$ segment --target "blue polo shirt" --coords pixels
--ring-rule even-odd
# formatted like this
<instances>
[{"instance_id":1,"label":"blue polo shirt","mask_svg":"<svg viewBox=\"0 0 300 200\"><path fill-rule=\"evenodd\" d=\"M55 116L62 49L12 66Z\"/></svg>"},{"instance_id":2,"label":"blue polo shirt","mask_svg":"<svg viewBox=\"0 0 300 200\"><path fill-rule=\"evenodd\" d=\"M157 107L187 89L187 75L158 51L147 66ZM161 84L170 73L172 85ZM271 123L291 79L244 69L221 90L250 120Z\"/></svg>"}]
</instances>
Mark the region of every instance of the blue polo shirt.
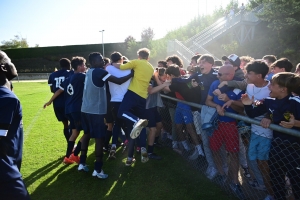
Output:
<instances>
[{"instance_id":1,"label":"blue polo shirt","mask_svg":"<svg viewBox=\"0 0 300 200\"><path fill-rule=\"evenodd\" d=\"M7 154L0 153L0 182L2 182L21 177L20 171L22 159L23 139L22 111L20 102L13 92L9 89L0 85L0 133L1 137L0 142L0 149L5 148Z\"/></svg>"},{"instance_id":2,"label":"blue polo shirt","mask_svg":"<svg viewBox=\"0 0 300 200\"><path fill-rule=\"evenodd\" d=\"M69 90L68 92L68 88L67 88L70 82L70 78L72 75L70 77L65 80L65 81L60 84L59 88L64 91L64 95L62 96L64 96L65 108L65 114L69 114L71 113L70 108L69 104L70 106L71 97L73 97L69 94L71 94Z\"/></svg>"},{"instance_id":3,"label":"blue polo shirt","mask_svg":"<svg viewBox=\"0 0 300 200\"><path fill-rule=\"evenodd\" d=\"M86 74L84 73L74 73L69 79L69 83L64 85L64 91L67 92L70 97L68 99L66 111L66 114L77 112L81 112L82 101L83 95L84 85Z\"/></svg>"},{"instance_id":4,"label":"blue polo shirt","mask_svg":"<svg viewBox=\"0 0 300 200\"><path fill-rule=\"evenodd\" d=\"M219 86L220 82L221 81L217 80L213 82L209 90L208 95L212 96L213 98L213 102L221 106L221 107L226 103L223 101L218 99L218 97L213 94L213 91L216 89L218 89L218 84ZM233 100L237 100L241 99L241 96L243 93L244 92L239 89L235 89L225 92L229 98L229 99ZM219 114L219 120L223 122L231 122L235 121L235 119L225 116L220 116ZM237 112L230 107L226 108L225 109L226 112L237 113Z\"/></svg>"},{"instance_id":5,"label":"blue polo shirt","mask_svg":"<svg viewBox=\"0 0 300 200\"><path fill-rule=\"evenodd\" d=\"M58 90L61 83L72 74L73 71L62 69L52 73L49 77L48 82L48 84L51 88L51 92L54 93ZM53 102L53 106L58 108L62 108L65 106L64 97L63 95L59 95Z\"/></svg>"}]
</instances>

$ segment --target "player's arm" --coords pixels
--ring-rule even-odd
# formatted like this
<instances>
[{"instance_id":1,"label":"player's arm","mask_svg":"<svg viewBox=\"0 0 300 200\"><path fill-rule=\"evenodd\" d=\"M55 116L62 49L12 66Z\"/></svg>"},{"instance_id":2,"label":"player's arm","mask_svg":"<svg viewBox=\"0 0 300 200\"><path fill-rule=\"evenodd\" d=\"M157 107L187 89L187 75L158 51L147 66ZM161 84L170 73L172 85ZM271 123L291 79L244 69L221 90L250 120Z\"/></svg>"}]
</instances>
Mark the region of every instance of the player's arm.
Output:
<instances>
[{"instance_id":1,"label":"player's arm","mask_svg":"<svg viewBox=\"0 0 300 200\"><path fill-rule=\"evenodd\" d=\"M44 104L43 108L45 109L47 106L51 105L51 104L60 94L64 92L64 90L62 90L61 88L56 91L48 102Z\"/></svg>"},{"instance_id":2,"label":"player's arm","mask_svg":"<svg viewBox=\"0 0 300 200\"><path fill-rule=\"evenodd\" d=\"M169 89L170 82L166 82L158 86L154 87L150 86L148 89L148 93L151 94L157 93L158 92L162 90L167 87Z\"/></svg>"},{"instance_id":3,"label":"player's arm","mask_svg":"<svg viewBox=\"0 0 300 200\"><path fill-rule=\"evenodd\" d=\"M118 78L114 76L110 75L106 80L117 84L120 85L127 81L128 80L133 77L134 73L133 69L132 71L131 69L131 73L123 77Z\"/></svg>"},{"instance_id":4,"label":"player's arm","mask_svg":"<svg viewBox=\"0 0 300 200\"><path fill-rule=\"evenodd\" d=\"M213 96L210 96L208 93L208 96L207 96L205 104L210 107L216 108L217 111L219 115L224 116L224 109L219 105L213 102Z\"/></svg>"},{"instance_id":5,"label":"player's arm","mask_svg":"<svg viewBox=\"0 0 300 200\"><path fill-rule=\"evenodd\" d=\"M112 63L113 66L119 69L124 70L129 69L133 69L135 65L133 65L135 64L131 61L127 62L126 64L116 63Z\"/></svg>"}]
</instances>

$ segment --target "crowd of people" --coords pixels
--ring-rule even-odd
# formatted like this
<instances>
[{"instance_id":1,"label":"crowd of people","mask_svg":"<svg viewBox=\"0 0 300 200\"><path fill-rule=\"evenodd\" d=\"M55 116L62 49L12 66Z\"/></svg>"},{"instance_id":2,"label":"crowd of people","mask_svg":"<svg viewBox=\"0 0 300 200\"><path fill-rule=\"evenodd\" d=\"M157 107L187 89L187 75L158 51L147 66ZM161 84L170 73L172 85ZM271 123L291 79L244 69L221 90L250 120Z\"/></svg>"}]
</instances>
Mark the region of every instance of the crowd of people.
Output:
<instances>
[{"instance_id":1,"label":"crowd of people","mask_svg":"<svg viewBox=\"0 0 300 200\"><path fill-rule=\"evenodd\" d=\"M113 52L109 58L103 58L99 52L89 54L89 68L87 68L85 58L78 56L71 59L64 58L59 61L61 69L52 73L49 77L48 84L53 95L43 108L52 104L57 118L63 125L63 133L66 140L66 153L62 163L69 164L78 163L78 171L89 171L86 161L90 138L95 138L95 161L92 176L102 179L109 178L103 169L103 161L104 151L107 151L110 159L116 158L118 147L123 148L122 153L127 152L126 166L130 166L136 161L135 152L140 154L141 162L145 163L152 159L159 160L163 158L154 152L154 147L159 145L159 141L169 140L173 150L191 160L202 158L207 162L206 176L211 180L215 179L224 185L228 185L237 197L241 199L246 198L239 180L239 171L243 175L249 185L254 189L266 191L267 195L265 199L285 199L289 195L296 199L300 199L300 138L268 128L271 123L290 129L300 129L300 78L299 73L300 63L292 74L293 64L286 58L277 59L275 55L267 55L260 59L255 59L248 56L239 57L235 54L221 57L223 61L216 61L213 56L206 54L193 56L189 65L185 71L182 60L176 55L169 56L164 60L159 61L156 68L149 63L150 51L144 47L137 52L138 59L129 60L119 52ZM230 117L225 113L233 113L250 117L260 121L260 125L250 124ZM1 145L8 138L4 133L16 134L16 130L9 131L10 123L1 121L0 138ZM8 93L7 81L15 76L10 75L1 67L1 77L5 80L2 88ZM181 101L191 102L201 105L201 109L186 104ZM1 151L10 161L18 158ZM244 127L249 127L249 136L242 131ZM20 167L17 163L11 165L11 170ZM82 130L83 133L75 146L75 143ZM16 183L23 182L19 175ZM161 94L172 98L162 99ZM1 59L1 64L5 64L5 59ZM28 195L25 187L23 193ZM7 98L2 93L0 97ZM287 189L287 179L290 185Z\"/></svg>"}]
</instances>

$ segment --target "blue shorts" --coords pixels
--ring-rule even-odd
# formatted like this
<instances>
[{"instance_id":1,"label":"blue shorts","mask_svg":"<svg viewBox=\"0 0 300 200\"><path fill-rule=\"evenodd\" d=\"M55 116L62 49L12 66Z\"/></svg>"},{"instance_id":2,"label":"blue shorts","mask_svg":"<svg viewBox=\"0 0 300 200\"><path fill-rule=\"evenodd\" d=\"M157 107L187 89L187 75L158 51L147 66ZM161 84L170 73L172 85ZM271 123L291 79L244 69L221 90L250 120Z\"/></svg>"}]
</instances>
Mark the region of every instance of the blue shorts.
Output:
<instances>
[{"instance_id":1,"label":"blue shorts","mask_svg":"<svg viewBox=\"0 0 300 200\"><path fill-rule=\"evenodd\" d=\"M58 121L66 121L68 120L65 114L65 108L63 107L53 107L56 117Z\"/></svg>"},{"instance_id":2,"label":"blue shorts","mask_svg":"<svg viewBox=\"0 0 300 200\"><path fill-rule=\"evenodd\" d=\"M107 101L107 114L106 112L105 117L106 123L113 123L114 119L113 121L112 108L112 103L109 101Z\"/></svg>"},{"instance_id":3,"label":"blue shorts","mask_svg":"<svg viewBox=\"0 0 300 200\"><path fill-rule=\"evenodd\" d=\"M82 127L85 133L86 134L90 134L90 137L99 139L100 138L104 138L106 135L106 127L104 123L104 121L105 115L91 114L81 112L82 120Z\"/></svg>"},{"instance_id":4,"label":"blue shorts","mask_svg":"<svg viewBox=\"0 0 300 200\"><path fill-rule=\"evenodd\" d=\"M180 102L178 102L177 105L175 112L175 124L189 124L193 123L193 115L190 106Z\"/></svg>"},{"instance_id":5,"label":"blue shorts","mask_svg":"<svg viewBox=\"0 0 300 200\"><path fill-rule=\"evenodd\" d=\"M67 114L67 117L70 122L70 128L73 129L77 129L75 130L80 131L84 129L82 127L81 112L75 112Z\"/></svg>"},{"instance_id":6,"label":"blue shorts","mask_svg":"<svg viewBox=\"0 0 300 200\"><path fill-rule=\"evenodd\" d=\"M0 182L0 195L1 199L11 199L30 200L30 197L27 190L22 178L18 178L18 179L9 180L5 182Z\"/></svg>"},{"instance_id":7,"label":"blue shorts","mask_svg":"<svg viewBox=\"0 0 300 200\"><path fill-rule=\"evenodd\" d=\"M271 139L269 138L263 137L256 134L252 132L251 135L250 142L248 150L248 154L249 160L269 160L269 155L271 144Z\"/></svg>"},{"instance_id":8,"label":"blue shorts","mask_svg":"<svg viewBox=\"0 0 300 200\"><path fill-rule=\"evenodd\" d=\"M146 119L148 120L148 126L146 126L150 128L152 127L156 127L156 123L163 121L161 119L160 113L159 115L157 108L158 107L154 107L152 108L146 109L146 113L147 117Z\"/></svg>"}]
</instances>

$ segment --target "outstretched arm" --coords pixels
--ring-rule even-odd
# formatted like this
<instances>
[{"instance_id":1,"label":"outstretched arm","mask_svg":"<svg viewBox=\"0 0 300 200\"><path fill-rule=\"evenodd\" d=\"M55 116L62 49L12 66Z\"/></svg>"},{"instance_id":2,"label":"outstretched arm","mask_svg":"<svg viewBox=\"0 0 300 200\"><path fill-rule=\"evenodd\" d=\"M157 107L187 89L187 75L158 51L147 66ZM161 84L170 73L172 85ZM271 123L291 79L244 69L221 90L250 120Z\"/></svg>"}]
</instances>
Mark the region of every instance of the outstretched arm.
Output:
<instances>
[{"instance_id":1,"label":"outstretched arm","mask_svg":"<svg viewBox=\"0 0 300 200\"><path fill-rule=\"evenodd\" d=\"M64 90L60 89L58 89L53 95L50 100L46 103L45 103L43 107L44 109L48 106L51 105L51 104L60 94L64 92Z\"/></svg>"},{"instance_id":2,"label":"outstretched arm","mask_svg":"<svg viewBox=\"0 0 300 200\"><path fill-rule=\"evenodd\" d=\"M170 82L166 82L158 86L154 87L148 88L148 93L151 94L159 92L159 91L164 89L166 87L170 85Z\"/></svg>"},{"instance_id":3,"label":"outstretched arm","mask_svg":"<svg viewBox=\"0 0 300 200\"><path fill-rule=\"evenodd\" d=\"M118 78L114 76L112 76L112 75L107 78L107 81L109 81L117 84L120 85L127 81L128 80L132 77L133 77L134 73L134 72L132 69L130 74L123 77Z\"/></svg>"}]
</instances>

